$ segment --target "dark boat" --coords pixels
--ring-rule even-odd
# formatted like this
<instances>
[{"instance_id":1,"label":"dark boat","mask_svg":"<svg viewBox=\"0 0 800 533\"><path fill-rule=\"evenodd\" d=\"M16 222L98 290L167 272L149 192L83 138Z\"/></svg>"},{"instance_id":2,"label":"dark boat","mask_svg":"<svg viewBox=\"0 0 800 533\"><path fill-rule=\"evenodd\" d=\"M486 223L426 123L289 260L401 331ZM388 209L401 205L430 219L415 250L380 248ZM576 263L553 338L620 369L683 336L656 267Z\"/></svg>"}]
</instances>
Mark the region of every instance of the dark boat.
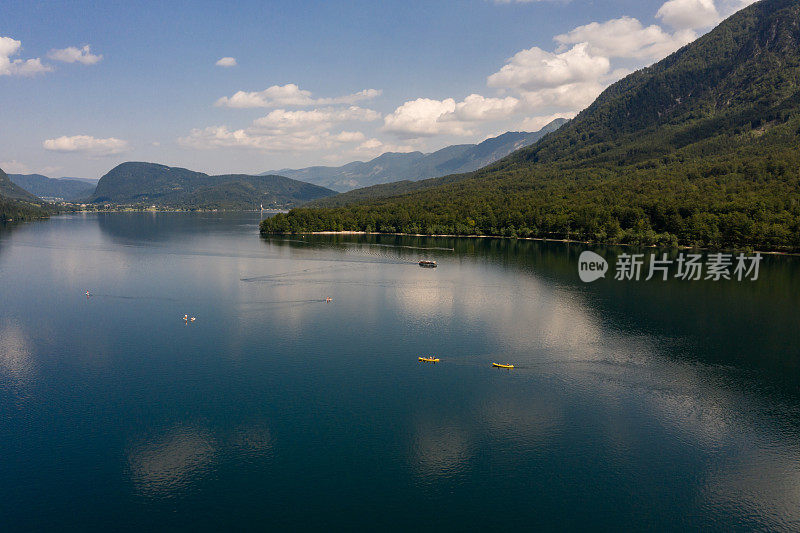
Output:
<instances>
[{"instance_id":1,"label":"dark boat","mask_svg":"<svg viewBox=\"0 0 800 533\"><path fill-rule=\"evenodd\" d=\"M434 268L438 266L437 265L436 261L424 260L420 260L419 262L419 266L422 267Z\"/></svg>"}]
</instances>

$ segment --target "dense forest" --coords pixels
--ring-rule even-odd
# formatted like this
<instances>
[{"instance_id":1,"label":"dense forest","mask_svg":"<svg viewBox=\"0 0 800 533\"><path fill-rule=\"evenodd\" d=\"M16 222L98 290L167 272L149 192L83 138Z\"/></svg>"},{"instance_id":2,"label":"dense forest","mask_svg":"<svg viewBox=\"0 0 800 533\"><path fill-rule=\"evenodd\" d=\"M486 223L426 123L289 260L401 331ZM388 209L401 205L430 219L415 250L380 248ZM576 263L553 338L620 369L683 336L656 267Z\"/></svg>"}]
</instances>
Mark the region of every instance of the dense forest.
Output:
<instances>
[{"instance_id":1,"label":"dense forest","mask_svg":"<svg viewBox=\"0 0 800 533\"><path fill-rule=\"evenodd\" d=\"M18 221L23 220L30 220L50 217L48 211L37 205L15 200L11 200L6 198L0 197L0 221L4 222L14 220Z\"/></svg>"},{"instance_id":2,"label":"dense forest","mask_svg":"<svg viewBox=\"0 0 800 533\"><path fill-rule=\"evenodd\" d=\"M535 144L476 172L412 183L406 182L361 189L263 220L262 233L339 230L551 238L621 243L800 250L800 4L795 0L764 0L737 13L708 34L651 67L639 71L612 85L590 106L569 123Z\"/></svg>"}]
</instances>

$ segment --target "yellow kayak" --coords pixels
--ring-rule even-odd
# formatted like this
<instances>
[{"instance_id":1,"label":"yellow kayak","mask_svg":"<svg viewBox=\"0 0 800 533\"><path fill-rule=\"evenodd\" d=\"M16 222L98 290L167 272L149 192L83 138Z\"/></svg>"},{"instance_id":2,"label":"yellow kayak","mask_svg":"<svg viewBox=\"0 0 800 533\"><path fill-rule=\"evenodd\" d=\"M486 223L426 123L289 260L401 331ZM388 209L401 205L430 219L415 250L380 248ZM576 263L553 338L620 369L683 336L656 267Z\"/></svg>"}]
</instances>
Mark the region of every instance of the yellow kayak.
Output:
<instances>
[{"instance_id":1,"label":"yellow kayak","mask_svg":"<svg viewBox=\"0 0 800 533\"><path fill-rule=\"evenodd\" d=\"M513 369L515 365L511 364L506 364L496 363L492 363L493 368L494 367L501 368Z\"/></svg>"},{"instance_id":2,"label":"yellow kayak","mask_svg":"<svg viewBox=\"0 0 800 533\"><path fill-rule=\"evenodd\" d=\"M440 361L440 359L439 358L431 357L418 357L419 362L429 362L436 363Z\"/></svg>"}]
</instances>

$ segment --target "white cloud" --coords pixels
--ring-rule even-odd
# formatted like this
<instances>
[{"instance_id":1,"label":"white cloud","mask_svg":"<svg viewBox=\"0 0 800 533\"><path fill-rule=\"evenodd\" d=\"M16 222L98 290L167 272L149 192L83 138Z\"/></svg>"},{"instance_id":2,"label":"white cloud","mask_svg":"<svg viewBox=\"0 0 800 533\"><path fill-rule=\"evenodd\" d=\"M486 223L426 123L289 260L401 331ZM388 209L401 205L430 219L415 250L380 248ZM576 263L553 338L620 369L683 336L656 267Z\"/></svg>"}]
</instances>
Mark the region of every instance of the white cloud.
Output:
<instances>
[{"instance_id":1,"label":"white cloud","mask_svg":"<svg viewBox=\"0 0 800 533\"><path fill-rule=\"evenodd\" d=\"M57 138L45 140L42 146L47 150L60 152L83 153L95 157L113 155L129 151L131 149L129 143L124 140L116 138L97 138L86 135L76 135L74 136L62 136Z\"/></svg>"},{"instance_id":2,"label":"white cloud","mask_svg":"<svg viewBox=\"0 0 800 533\"><path fill-rule=\"evenodd\" d=\"M515 112L519 104L519 100L511 96L503 98L487 98L477 94L470 94L462 102L456 103L454 113L450 116L445 117L445 120L480 121L496 120L506 118Z\"/></svg>"},{"instance_id":3,"label":"white cloud","mask_svg":"<svg viewBox=\"0 0 800 533\"><path fill-rule=\"evenodd\" d=\"M250 128L245 129L231 130L225 125L191 130L190 135L178 139L179 144L188 147L197 149L238 148L254 149L264 152L295 152L329 150L346 143L356 142L366 137L358 132L343 131L336 133L325 131L310 133L306 131L287 132L282 134L264 134Z\"/></svg>"},{"instance_id":4,"label":"white cloud","mask_svg":"<svg viewBox=\"0 0 800 533\"><path fill-rule=\"evenodd\" d=\"M521 91L520 94L529 110L537 111L548 109L556 109L577 111L587 107L604 90L607 85L598 81L589 81L580 83L568 84L536 91Z\"/></svg>"},{"instance_id":5,"label":"white cloud","mask_svg":"<svg viewBox=\"0 0 800 533\"><path fill-rule=\"evenodd\" d=\"M563 53L547 52L537 47L521 51L509 58L501 70L489 76L487 82L490 87L530 90L559 87L569 84L596 80L610 70L610 61L607 57L592 56L588 50L588 43L579 43Z\"/></svg>"},{"instance_id":6,"label":"white cloud","mask_svg":"<svg viewBox=\"0 0 800 533\"><path fill-rule=\"evenodd\" d=\"M559 46L553 53L536 47L521 51L509 58L501 69L487 78L488 86L514 93L522 102L516 109L541 116L549 116L556 112L568 112L573 114L589 105L606 87L631 72L629 68L631 61L646 63L661 59L697 38L697 34L692 29L680 29L671 33L656 25L644 26L635 18L625 16L603 22L595 22L577 27L568 32L554 37ZM623 65L614 65L620 60L624 61Z\"/></svg>"},{"instance_id":7,"label":"white cloud","mask_svg":"<svg viewBox=\"0 0 800 533\"><path fill-rule=\"evenodd\" d=\"M62 49L54 49L49 51L48 56L50 59L67 63L73 63L78 62L87 65L95 64L102 60L102 54L96 55L91 53L90 45L86 45L81 48L73 47L69 47Z\"/></svg>"},{"instance_id":8,"label":"white cloud","mask_svg":"<svg viewBox=\"0 0 800 533\"><path fill-rule=\"evenodd\" d=\"M15 160L6 161L0 162L0 169L2 169L9 174L29 174L36 173L46 175L51 175L55 172L60 171L62 167L48 166L34 168L22 162Z\"/></svg>"},{"instance_id":9,"label":"white cloud","mask_svg":"<svg viewBox=\"0 0 800 533\"><path fill-rule=\"evenodd\" d=\"M233 130L225 126L213 126L202 129L193 129L189 135L178 139L180 145L200 149L225 148L245 148L268 152L291 152L332 149L345 144L351 144L364 141L366 137L362 132L346 130L333 131L338 124L354 122L369 122L382 118L378 112L356 106L351 106L344 108L323 108L311 110L293 110L277 109L260 118L255 119L249 127Z\"/></svg>"},{"instance_id":10,"label":"white cloud","mask_svg":"<svg viewBox=\"0 0 800 533\"><path fill-rule=\"evenodd\" d=\"M445 119L454 114L456 106L455 100L451 98L443 100L436 100L424 98L419 98L415 100L406 102L400 106L391 114L385 117L383 131L409 137L430 136L440 134L465 135L471 135L475 133L473 130L465 129L462 123Z\"/></svg>"},{"instance_id":11,"label":"white cloud","mask_svg":"<svg viewBox=\"0 0 800 533\"><path fill-rule=\"evenodd\" d=\"M52 67L42 64L40 58L26 59L28 60L16 59L12 60L11 57L19 53L21 46L21 42L9 37L0 37L0 76L6 75L11 76L30 76L41 73L52 71Z\"/></svg>"},{"instance_id":12,"label":"white cloud","mask_svg":"<svg viewBox=\"0 0 800 533\"><path fill-rule=\"evenodd\" d=\"M366 140L366 137L363 132L357 131L342 131L339 133L334 135L332 139L336 142L345 143L352 143Z\"/></svg>"},{"instance_id":13,"label":"white cloud","mask_svg":"<svg viewBox=\"0 0 800 533\"><path fill-rule=\"evenodd\" d=\"M588 46L587 51L590 55L610 58L661 59L686 44L696 39L697 35L691 31L679 31L673 34L666 32L658 25L643 26L639 20L631 17L624 16L603 23L593 22L589 24L577 27L566 34L557 35L554 39L564 47L585 42Z\"/></svg>"},{"instance_id":14,"label":"white cloud","mask_svg":"<svg viewBox=\"0 0 800 533\"><path fill-rule=\"evenodd\" d=\"M338 150L321 158L329 164L341 164L354 159L361 160L369 160L388 152L403 153L413 152L421 147L410 144L400 144L386 143L376 138L370 138L365 140L354 148L347 150ZM346 185L356 189L360 184L355 180L345 181L339 185Z\"/></svg>"},{"instance_id":15,"label":"white cloud","mask_svg":"<svg viewBox=\"0 0 800 533\"><path fill-rule=\"evenodd\" d=\"M9 161L4 161L0 162L0 168L8 174L27 174L32 172L31 168L27 165L23 163L16 160L11 160Z\"/></svg>"},{"instance_id":16,"label":"white cloud","mask_svg":"<svg viewBox=\"0 0 800 533\"><path fill-rule=\"evenodd\" d=\"M47 176L51 175L55 172L61 171L61 167L56 167L48 166L35 168L13 158L11 161L0 161L0 167L8 174L43 174Z\"/></svg>"},{"instance_id":17,"label":"white cloud","mask_svg":"<svg viewBox=\"0 0 800 533\"><path fill-rule=\"evenodd\" d=\"M497 98L489 98L476 94L471 94L461 102L457 102L452 98L441 100L422 98L406 102L384 118L383 131L410 138L443 134L466 136L476 134L475 130L470 123L503 119L513 115L519 104L519 100L513 97Z\"/></svg>"},{"instance_id":18,"label":"white cloud","mask_svg":"<svg viewBox=\"0 0 800 533\"><path fill-rule=\"evenodd\" d=\"M237 62L235 58L231 57L221 57L215 64L216 66L225 67L232 67L237 65Z\"/></svg>"},{"instance_id":19,"label":"white cloud","mask_svg":"<svg viewBox=\"0 0 800 533\"><path fill-rule=\"evenodd\" d=\"M239 91L230 97L221 97L216 101L215 106L238 108L249 108L291 106L296 107L320 105L353 104L357 102L374 98L381 94L381 90L367 89L348 95L332 98L313 98L310 91L301 89L295 84L287 84L282 86L274 85L262 91L251 92Z\"/></svg>"},{"instance_id":20,"label":"white cloud","mask_svg":"<svg viewBox=\"0 0 800 533\"><path fill-rule=\"evenodd\" d=\"M551 115L527 117L520 122L517 127L520 131L524 131L535 132L540 130L552 121L560 118L571 119L577 114L573 112L567 113L556 113Z\"/></svg>"},{"instance_id":21,"label":"white cloud","mask_svg":"<svg viewBox=\"0 0 800 533\"><path fill-rule=\"evenodd\" d=\"M343 109L328 108L309 110L311 111L301 110L288 111L284 109L276 109L265 116L257 119L253 123L254 128L267 133L279 134L286 131L294 130L315 131L328 130L336 123L353 121L366 122L377 120L381 118L381 114L373 110L354 106Z\"/></svg>"},{"instance_id":22,"label":"white cloud","mask_svg":"<svg viewBox=\"0 0 800 533\"><path fill-rule=\"evenodd\" d=\"M668 0L659 9L656 14L656 18L658 18L673 28L680 30L686 30L704 28L715 25L720 21L720 17L713 0Z\"/></svg>"},{"instance_id":23,"label":"white cloud","mask_svg":"<svg viewBox=\"0 0 800 533\"><path fill-rule=\"evenodd\" d=\"M400 144L386 143L376 138L370 138L362 143L354 149L354 154L365 155L373 158L384 153L391 152L407 153L417 150L417 148L411 144Z\"/></svg>"}]
</instances>

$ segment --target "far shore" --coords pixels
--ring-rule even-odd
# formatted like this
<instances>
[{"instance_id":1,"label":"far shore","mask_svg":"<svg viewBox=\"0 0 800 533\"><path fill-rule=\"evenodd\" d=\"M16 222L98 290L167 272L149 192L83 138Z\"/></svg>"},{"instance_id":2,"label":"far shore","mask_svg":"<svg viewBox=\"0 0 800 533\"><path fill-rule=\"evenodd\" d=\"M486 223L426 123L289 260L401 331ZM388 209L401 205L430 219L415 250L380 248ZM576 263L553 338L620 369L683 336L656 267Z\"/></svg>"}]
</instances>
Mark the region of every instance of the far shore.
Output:
<instances>
[{"instance_id":1,"label":"far shore","mask_svg":"<svg viewBox=\"0 0 800 533\"><path fill-rule=\"evenodd\" d=\"M648 245L650 246L622 243L601 243L589 241L570 239L547 238L535 237L510 237L494 235L466 235L444 234L423 234L368 232L363 231L319 231L315 232L296 232L272 233L266 235L386 235L416 237L473 238L523 240L545 242L568 243L602 246L619 246L649 248L662 248L656 245ZM754 249L751 253L757 253L775 255L796 256L800 256L800 252L768 251ZM706 248L683 245L679 245L676 249L687 250L710 250L710 248Z\"/></svg>"}]
</instances>

